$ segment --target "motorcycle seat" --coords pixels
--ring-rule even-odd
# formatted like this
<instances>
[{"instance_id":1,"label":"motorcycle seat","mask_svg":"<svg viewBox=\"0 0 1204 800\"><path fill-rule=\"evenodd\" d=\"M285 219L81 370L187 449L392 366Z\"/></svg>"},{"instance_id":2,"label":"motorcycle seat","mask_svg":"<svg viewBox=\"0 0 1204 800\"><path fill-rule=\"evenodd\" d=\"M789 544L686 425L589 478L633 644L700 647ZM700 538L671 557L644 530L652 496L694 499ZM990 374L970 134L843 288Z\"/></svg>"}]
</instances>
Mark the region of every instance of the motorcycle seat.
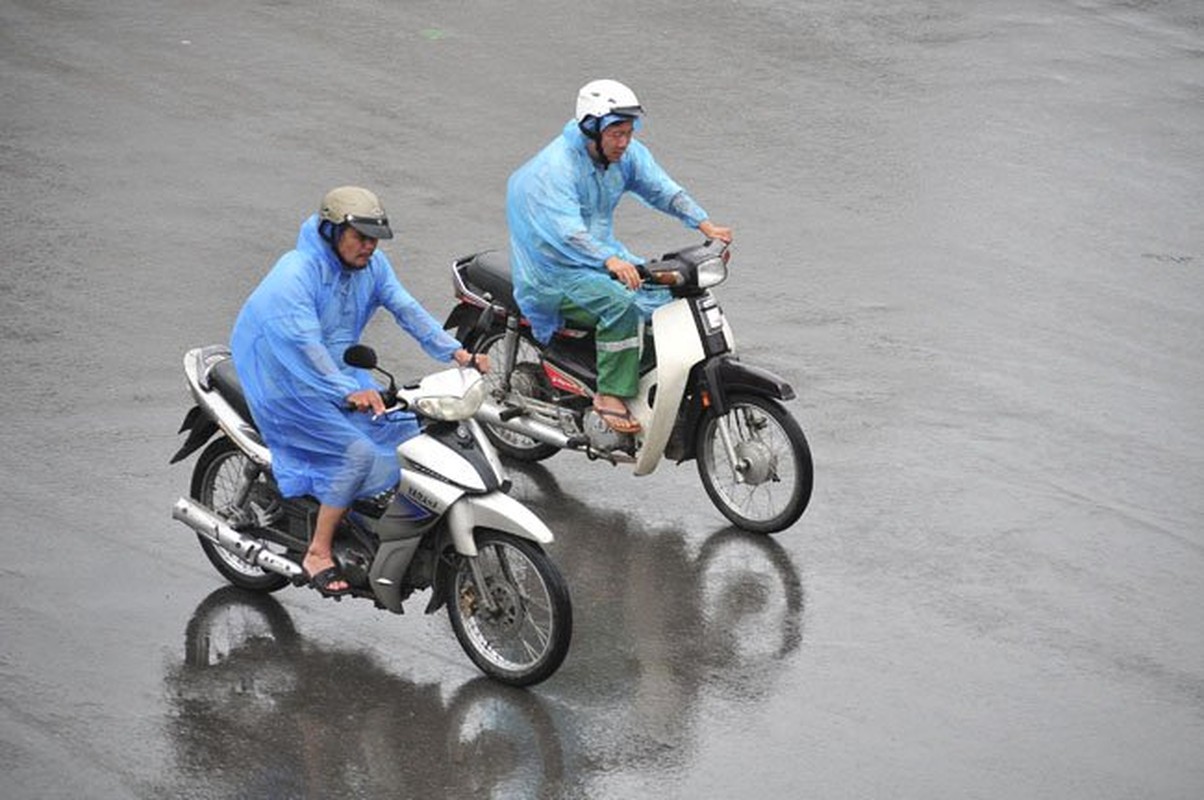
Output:
<instances>
[{"instance_id":1,"label":"motorcycle seat","mask_svg":"<svg viewBox=\"0 0 1204 800\"><path fill-rule=\"evenodd\" d=\"M522 316L521 310L514 298L511 267L509 256L505 252L493 250L480 253L472 257L465 267L464 276L482 294L489 293L493 303L503 306L509 313ZM580 339L582 334L593 334L593 327L582 325L566 320L559 333L573 339Z\"/></svg>"},{"instance_id":2,"label":"motorcycle seat","mask_svg":"<svg viewBox=\"0 0 1204 800\"><path fill-rule=\"evenodd\" d=\"M248 424L255 425L232 359L226 358L216 363L209 372L209 380L221 395Z\"/></svg>"},{"instance_id":3,"label":"motorcycle seat","mask_svg":"<svg viewBox=\"0 0 1204 800\"><path fill-rule=\"evenodd\" d=\"M465 278L483 293L489 294L492 302L502 306L510 313L522 314L514 297L509 256L503 251L487 251L478 254L471 259L465 269Z\"/></svg>"}]
</instances>

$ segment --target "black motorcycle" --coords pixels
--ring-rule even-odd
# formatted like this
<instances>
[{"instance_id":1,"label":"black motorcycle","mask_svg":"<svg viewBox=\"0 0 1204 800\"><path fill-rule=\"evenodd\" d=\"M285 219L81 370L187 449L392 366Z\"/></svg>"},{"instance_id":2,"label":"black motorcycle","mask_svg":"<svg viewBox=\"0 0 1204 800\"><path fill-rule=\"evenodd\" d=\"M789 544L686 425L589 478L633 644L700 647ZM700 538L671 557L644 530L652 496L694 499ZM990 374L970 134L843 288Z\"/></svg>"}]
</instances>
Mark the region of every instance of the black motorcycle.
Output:
<instances>
[{"instance_id":1,"label":"black motorcycle","mask_svg":"<svg viewBox=\"0 0 1204 800\"><path fill-rule=\"evenodd\" d=\"M722 242L710 241L668 254L644 266L645 280L667 287L673 299L652 313L653 358L644 358L637 395L626 404L643 429L636 435L615 432L600 419L591 401L597 389L594 332L569 326L557 332L547 346L535 339L513 296L509 259L503 252L487 251L456 260L452 268L457 304L445 323L470 348L490 355L494 369L486 378L490 396L475 415L501 454L521 461L539 461L565 449L613 463L631 463L635 477L651 473L664 457L679 462L695 459L702 483L717 508L739 528L760 533L778 533L796 522L809 504L813 483L813 461L804 431L782 403L796 397L793 388L778 376L738 360L730 327L711 289L727 279L730 250ZM480 315L488 310L493 324L480 325Z\"/></svg>"}]
</instances>

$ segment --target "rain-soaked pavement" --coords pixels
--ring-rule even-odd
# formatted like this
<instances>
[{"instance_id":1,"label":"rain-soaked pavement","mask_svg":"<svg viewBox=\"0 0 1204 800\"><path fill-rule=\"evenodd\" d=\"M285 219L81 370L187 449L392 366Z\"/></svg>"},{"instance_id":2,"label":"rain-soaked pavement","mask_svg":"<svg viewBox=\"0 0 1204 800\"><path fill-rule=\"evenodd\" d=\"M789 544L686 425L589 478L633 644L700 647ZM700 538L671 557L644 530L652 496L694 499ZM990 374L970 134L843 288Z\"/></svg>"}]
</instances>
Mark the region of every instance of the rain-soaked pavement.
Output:
<instances>
[{"instance_id":1,"label":"rain-soaked pavement","mask_svg":"<svg viewBox=\"0 0 1204 800\"><path fill-rule=\"evenodd\" d=\"M1204 796L1204 70L1204 12L1195 1L1068 0L875 2L753 0L469 3L0 0L0 364L0 777L3 797L844 797L1193 798ZM565 455L516 474L516 489L559 535L551 551L571 584L577 627L568 660L554 678L526 692L483 680L457 647L444 615L399 617L295 589L260 598L227 589L169 507L187 489L190 465L167 466L187 403L179 364L187 347L224 340L240 303L330 185L361 182L379 190L401 235L388 246L405 284L439 316L449 308L449 260L503 242L504 178L561 127L580 83L605 74L633 84L650 112L644 140L717 219L738 230L732 279L718 291L747 360L783 374L800 392L790 408L808 432L818 468L814 501L800 523L772 539L737 534L710 506L689 463L642 478ZM650 254L691 242L677 225L631 202L620 215L620 234ZM431 366L405 336L382 322L370 334L397 371L414 376Z\"/></svg>"}]
</instances>

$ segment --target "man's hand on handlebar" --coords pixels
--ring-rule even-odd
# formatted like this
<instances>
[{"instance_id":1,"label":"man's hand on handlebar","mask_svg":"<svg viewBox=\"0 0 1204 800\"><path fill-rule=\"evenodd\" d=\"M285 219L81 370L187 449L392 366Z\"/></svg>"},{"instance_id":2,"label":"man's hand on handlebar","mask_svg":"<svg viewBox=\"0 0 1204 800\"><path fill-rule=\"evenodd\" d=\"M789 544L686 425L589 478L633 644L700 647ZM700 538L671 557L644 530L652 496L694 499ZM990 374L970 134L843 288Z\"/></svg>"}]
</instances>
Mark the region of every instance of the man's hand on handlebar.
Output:
<instances>
[{"instance_id":1,"label":"man's hand on handlebar","mask_svg":"<svg viewBox=\"0 0 1204 800\"><path fill-rule=\"evenodd\" d=\"M729 245L732 242L733 232L731 228L725 226L717 225L708 220L704 220L698 227L699 232L709 239L717 239Z\"/></svg>"},{"instance_id":2,"label":"man's hand on handlebar","mask_svg":"<svg viewBox=\"0 0 1204 800\"><path fill-rule=\"evenodd\" d=\"M465 349L461 348L453 354L453 359L461 368L471 366L476 368L480 373L487 373L490 369L490 360L488 355L484 353L478 353L474 354Z\"/></svg>"},{"instance_id":3,"label":"man's hand on handlebar","mask_svg":"<svg viewBox=\"0 0 1204 800\"><path fill-rule=\"evenodd\" d=\"M634 265L616 256L612 256L604 262L605 268L617 279L630 289L634 291L639 289L642 282L639 272Z\"/></svg>"},{"instance_id":4,"label":"man's hand on handlebar","mask_svg":"<svg viewBox=\"0 0 1204 800\"><path fill-rule=\"evenodd\" d=\"M367 389L354 392L346 397L346 403L349 408L356 411L369 411L376 415L385 413L385 405L379 391Z\"/></svg>"}]
</instances>

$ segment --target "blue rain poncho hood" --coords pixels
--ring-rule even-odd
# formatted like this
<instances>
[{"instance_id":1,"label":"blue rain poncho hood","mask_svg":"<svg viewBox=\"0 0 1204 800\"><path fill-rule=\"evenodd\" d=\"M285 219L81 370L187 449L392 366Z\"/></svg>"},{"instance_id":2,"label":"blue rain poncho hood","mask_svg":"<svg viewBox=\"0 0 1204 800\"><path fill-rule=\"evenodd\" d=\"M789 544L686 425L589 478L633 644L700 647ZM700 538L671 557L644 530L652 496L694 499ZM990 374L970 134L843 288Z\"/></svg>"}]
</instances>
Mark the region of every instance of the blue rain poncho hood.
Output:
<instances>
[{"instance_id":1,"label":"blue rain poncho hood","mask_svg":"<svg viewBox=\"0 0 1204 800\"><path fill-rule=\"evenodd\" d=\"M594 162L587 148L588 140L572 119L557 138L510 176L507 192L507 218L516 298L539 340L545 342L565 323L559 309L564 298L560 287L562 270L591 270L599 281L611 281L603 263L613 255L633 263L644 263L613 235L613 213L623 194L630 192L648 205L680 219L690 229L707 219L707 213L659 166L646 146L633 138L622 158L605 169Z\"/></svg>"},{"instance_id":2,"label":"blue rain poncho hood","mask_svg":"<svg viewBox=\"0 0 1204 800\"><path fill-rule=\"evenodd\" d=\"M312 495L328 505L346 507L356 497L373 495L392 487L399 477L394 447L419 429L409 414L373 421L370 414L345 410L346 397L357 390L378 387L368 372L344 364L343 352L358 341L374 312L383 306L431 357L448 362L460 345L400 284L386 255L378 249L363 270L345 269L333 249L319 234L317 214L302 224L295 249L284 255L247 299L235 323L231 339L234 362L255 421L272 454L272 472L284 496Z\"/></svg>"}]
</instances>

